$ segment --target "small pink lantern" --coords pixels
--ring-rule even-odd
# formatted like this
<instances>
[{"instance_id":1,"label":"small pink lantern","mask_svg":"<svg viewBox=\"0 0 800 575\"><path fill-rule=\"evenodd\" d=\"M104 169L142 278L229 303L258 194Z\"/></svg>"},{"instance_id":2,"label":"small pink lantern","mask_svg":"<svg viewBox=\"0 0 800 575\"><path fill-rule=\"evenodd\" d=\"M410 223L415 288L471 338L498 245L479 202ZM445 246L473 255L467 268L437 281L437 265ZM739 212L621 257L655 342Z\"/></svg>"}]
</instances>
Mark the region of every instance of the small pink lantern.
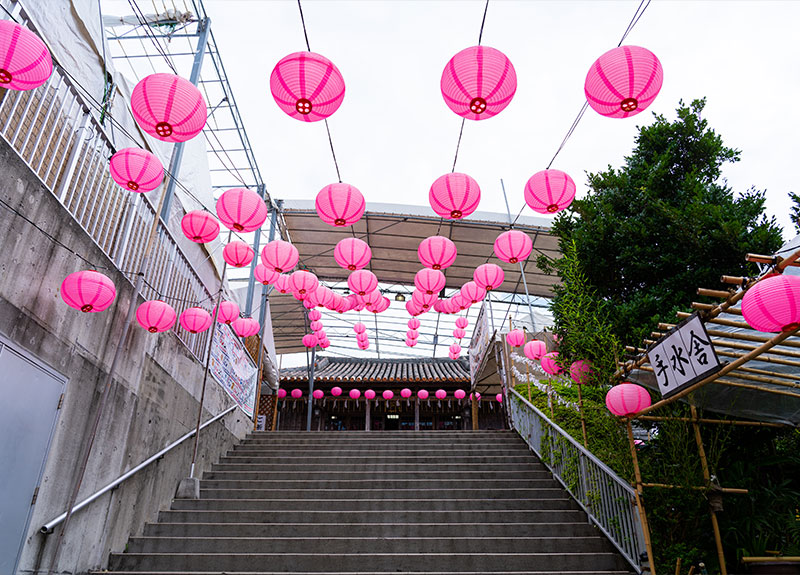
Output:
<instances>
[{"instance_id":1,"label":"small pink lantern","mask_svg":"<svg viewBox=\"0 0 800 575\"><path fill-rule=\"evenodd\" d=\"M445 269L454 263L457 255L457 250L455 244L447 238L442 236L432 236L422 240L418 248L418 256L421 263L426 267L436 270Z\"/></svg>"},{"instance_id":2,"label":"small pink lantern","mask_svg":"<svg viewBox=\"0 0 800 575\"><path fill-rule=\"evenodd\" d=\"M348 286L352 292L358 295L363 296L376 290L378 286L378 278L371 272L363 269L352 272L347 279Z\"/></svg>"},{"instance_id":3,"label":"small pink lantern","mask_svg":"<svg viewBox=\"0 0 800 575\"><path fill-rule=\"evenodd\" d=\"M459 328L457 328L453 330L453 337L456 339L460 340L464 338L466 334L466 330Z\"/></svg>"},{"instance_id":4,"label":"small pink lantern","mask_svg":"<svg viewBox=\"0 0 800 575\"><path fill-rule=\"evenodd\" d=\"M647 49L636 46L623 46L610 50L597 59L588 71L585 82L585 95L590 106L601 115L616 118L626 118L640 113L652 103L660 91L663 81L663 72L661 64L657 57Z\"/></svg>"},{"instance_id":5,"label":"small pink lantern","mask_svg":"<svg viewBox=\"0 0 800 575\"><path fill-rule=\"evenodd\" d=\"M315 389L312 394L312 397L317 400L321 399L325 396L323 391L319 389Z\"/></svg>"},{"instance_id":6,"label":"small pink lantern","mask_svg":"<svg viewBox=\"0 0 800 575\"><path fill-rule=\"evenodd\" d=\"M240 316L240 308L235 302L229 301L222 301L219 306L216 318L218 322L230 325Z\"/></svg>"},{"instance_id":7,"label":"small pink lantern","mask_svg":"<svg viewBox=\"0 0 800 575\"><path fill-rule=\"evenodd\" d=\"M359 322L355 324L354 323L353 329L355 333L360 334L364 333L366 331L366 327L364 323Z\"/></svg>"},{"instance_id":8,"label":"small pink lantern","mask_svg":"<svg viewBox=\"0 0 800 575\"><path fill-rule=\"evenodd\" d=\"M238 240L234 240L227 244L223 250L223 259L230 265L237 268L245 267L252 262L255 254L254 250L246 243Z\"/></svg>"},{"instance_id":9,"label":"small pink lantern","mask_svg":"<svg viewBox=\"0 0 800 575\"><path fill-rule=\"evenodd\" d=\"M371 309L375 305L381 300L383 296L381 294L377 289L363 296L359 296L367 309Z\"/></svg>"},{"instance_id":10,"label":"small pink lantern","mask_svg":"<svg viewBox=\"0 0 800 575\"><path fill-rule=\"evenodd\" d=\"M313 334L305 334L302 339L302 343L305 347L310 349L315 347L318 343L317 337Z\"/></svg>"},{"instance_id":11,"label":"small pink lantern","mask_svg":"<svg viewBox=\"0 0 800 575\"><path fill-rule=\"evenodd\" d=\"M349 397L354 400L356 400L360 398L361 394L360 390L356 389L351 389L349 392Z\"/></svg>"},{"instance_id":12,"label":"small pink lantern","mask_svg":"<svg viewBox=\"0 0 800 575\"><path fill-rule=\"evenodd\" d=\"M457 328L464 329L468 326L468 320L464 317L459 317L455 320L455 324Z\"/></svg>"},{"instance_id":13,"label":"small pink lantern","mask_svg":"<svg viewBox=\"0 0 800 575\"><path fill-rule=\"evenodd\" d=\"M459 344L455 343L450 345L449 349L449 353L450 355L454 355L457 357L460 355L461 351L461 347Z\"/></svg>"},{"instance_id":14,"label":"small pink lantern","mask_svg":"<svg viewBox=\"0 0 800 575\"><path fill-rule=\"evenodd\" d=\"M384 296L383 295L379 301L376 304L372 306L371 313L381 313L387 310L390 306L390 300Z\"/></svg>"},{"instance_id":15,"label":"small pink lantern","mask_svg":"<svg viewBox=\"0 0 800 575\"><path fill-rule=\"evenodd\" d=\"M369 342L359 342L358 344L358 348L361 350L367 350L369 347Z\"/></svg>"},{"instance_id":16,"label":"small pink lantern","mask_svg":"<svg viewBox=\"0 0 800 575\"><path fill-rule=\"evenodd\" d=\"M367 400L371 400L375 398L376 394L374 390L370 389L369 389L364 392L364 396Z\"/></svg>"},{"instance_id":17,"label":"small pink lantern","mask_svg":"<svg viewBox=\"0 0 800 575\"><path fill-rule=\"evenodd\" d=\"M420 333L416 330L410 329L408 330L407 331L407 339L411 339L414 340L418 339Z\"/></svg>"},{"instance_id":18,"label":"small pink lantern","mask_svg":"<svg viewBox=\"0 0 800 575\"><path fill-rule=\"evenodd\" d=\"M307 122L315 122L331 116L341 105L345 92L344 80L339 70L330 60L319 54L308 51L292 53L286 56L277 63L270 77L270 90L279 108L293 118Z\"/></svg>"},{"instance_id":19,"label":"small pink lantern","mask_svg":"<svg viewBox=\"0 0 800 575\"><path fill-rule=\"evenodd\" d=\"M411 339L407 337L405 341L406 346L414 348L412 347L415 347L417 345L418 341L417 339Z\"/></svg>"},{"instance_id":20,"label":"small pink lantern","mask_svg":"<svg viewBox=\"0 0 800 575\"><path fill-rule=\"evenodd\" d=\"M441 400L446 399L447 395L446 391L442 389L438 389L437 391L436 389L435 395L436 399ZM457 391L455 397L459 399Z\"/></svg>"},{"instance_id":21,"label":"small pink lantern","mask_svg":"<svg viewBox=\"0 0 800 575\"><path fill-rule=\"evenodd\" d=\"M421 324L421 323L418 319L414 318L413 318L409 320L408 319L407 325L409 329L418 330Z\"/></svg>"},{"instance_id":22,"label":"small pink lantern","mask_svg":"<svg viewBox=\"0 0 800 575\"><path fill-rule=\"evenodd\" d=\"M536 212L544 214L551 214L564 210L572 203L576 193L576 185L570 176L562 171L554 169L548 169L536 173L529 179L525 187L524 197L528 206Z\"/></svg>"},{"instance_id":23,"label":"small pink lantern","mask_svg":"<svg viewBox=\"0 0 800 575\"><path fill-rule=\"evenodd\" d=\"M111 177L118 185L132 191L142 193L152 191L160 186L164 178L164 170L161 163L154 154L140 148L126 148L117 152L110 158L109 167Z\"/></svg>"},{"instance_id":24,"label":"small pink lantern","mask_svg":"<svg viewBox=\"0 0 800 575\"><path fill-rule=\"evenodd\" d=\"M290 278L290 274L280 274L278 278L274 281L274 287L279 293L286 294L291 292Z\"/></svg>"},{"instance_id":25,"label":"small pink lantern","mask_svg":"<svg viewBox=\"0 0 800 575\"><path fill-rule=\"evenodd\" d=\"M443 71L440 86L443 97L448 107L459 116L473 120L482 120L496 115L508 105L514 96L517 85L515 70L509 59L501 52L493 48L485 46L473 46L457 53L448 63Z\"/></svg>"},{"instance_id":26,"label":"small pink lantern","mask_svg":"<svg viewBox=\"0 0 800 575\"><path fill-rule=\"evenodd\" d=\"M179 320L182 327L187 331L191 333L198 333L206 331L212 324L212 316L205 309L198 307L190 307L181 314Z\"/></svg>"},{"instance_id":27,"label":"small pink lantern","mask_svg":"<svg viewBox=\"0 0 800 575\"><path fill-rule=\"evenodd\" d=\"M445 286L446 282L446 278L443 272L426 267L415 273L414 283L417 289L427 294L438 294Z\"/></svg>"},{"instance_id":28,"label":"small pink lantern","mask_svg":"<svg viewBox=\"0 0 800 575\"><path fill-rule=\"evenodd\" d=\"M319 342L320 347L324 349L327 349L331 344L331 343L327 338L322 341Z\"/></svg>"},{"instance_id":29,"label":"small pink lantern","mask_svg":"<svg viewBox=\"0 0 800 575\"><path fill-rule=\"evenodd\" d=\"M503 399L503 397L501 393L497 393L499 394L496 394L495 398L498 403L502 403Z\"/></svg>"},{"instance_id":30,"label":"small pink lantern","mask_svg":"<svg viewBox=\"0 0 800 575\"><path fill-rule=\"evenodd\" d=\"M363 215L365 208L365 200L360 191L355 187L345 183L334 183L326 186L318 193L315 203L316 210L320 218L326 223L336 226L350 226L358 221Z\"/></svg>"},{"instance_id":31,"label":"small pink lantern","mask_svg":"<svg viewBox=\"0 0 800 575\"><path fill-rule=\"evenodd\" d=\"M278 239L266 244L261 253L261 260L264 265L269 268L280 273L288 272L295 267L299 260L299 252L291 243Z\"/></svg>"},{"instance_id":32,"label":"small pink lantern","mask_svg":"<svg viewBox=\"0 0 800 575\"><path fill-rule=\"evenodd\" d=\"M583 360L577 360L570 365L570 376L575 383L583 385L589 383L593 372L591 361Z\"/></svg>"},{"instance_id":33,"label":"small pink lantern","mask_svg":"<svg viewBox=\"0 0 800 575\"><path fill-rule=\"evenodd\" d=\"M319 287L319 281L316 275L310 272L303 270L297 270L290 275L290 286L293 292L304 295L314 292Z\"/></svg>"},{"instance_id":34,"label":"small pink lantern","mask_svg":"<svg viewBox=\"0 0 800 575\"><path fill-rule=\"evenodd\" d=\"M614 415L621 416L627 416L638 412L650 406L651 404L651 398L649 392L641 386L631 383L625 382L612 387L608 392L606 396L606 406Z\"/></svg>"},{"instance_id":35,"label":"small pink lantern","mask_svg":"<svg viewBox=\"0 0 800 575\"><path fill-rule=\"evenodd\" d=\"M317 321L321 320L322 315L320 311L318 310L310 310L308 313L308 317L310 321Z\"/></svg>"},{"instance_id":36,"label":"small pink lantern","mask_svg":"<svg viewBox=\"0 0 800 575\"><path fill-rule=\"evenodd\" d=\"M218 235L220 230L220 226L217 220L209 213L203 210L196 210L188 212L182 219L181 226L184 235L191 241L197 243L207 243L213 241Z\"/></svg>"},{"instance_id":37,"label":"small pink lantern","mask_svg":"<svg viewBox=\"0 0 800 575\"><path fill-rule=\"evenodd\" d=\"M417 397L421 400L427 400L429 396L429 392L428 391L424 389L420 389L417 393Z\"/></svg>"},{"instance_id":38,"label":"small pink lantern","mask_svg":"<svg viewBox=\"0 0 800 575\"><path fill-rule=\"evenodd\" d=\"M516 329L508 332L506 336L506 341L510 347L518 347L524 344L525 340L525 336L523 330Z\"/></svg>"},{"instance_id":39,"label":"small pink lantern","mask_svg":"<svg viewBox=\"0 0 800 575\"><path fill-rule=\"evenodd\" d=\"M559 356L559 352L550 352L542 356L541 363L542 369L547 373L551 375L556 375L560 374L563 370L561 366L557 362Z\"/></svg>"},{"instance_id":40,"label":"small pink lantern","mask_svg":"<svg viewBox=\"0 0 800 575\"><path fill-rule=\"evenodd\" d=\"M308 294L303 301L303 305L307 310L311 310L315 308L317 304L316 300L311 297L315 294Z\"/></svg>"},{"instance_id":41,"label":"small pink lantern","mask_svg":"<svg viewBox=\"0 0 800 575\"><path fill-rule=\"evenodd\" d=\"M103 311L112 304L116 296L116 290L114 284L107 276L92 270L85 270L69 274L62 282L60 290L62 298L67 305L86 313L90 312L95 313Z\"/></svg>"},{"instance_id":42,"label":"small pink lantern","mask_svg":"<svg viewBox=\"0 0 800 575\"><path fill-rule=\"evenodd\" d=\"M319 331L319 330L323 329L323 325L322 322L317 320L318 321L311 321L310 324L310 329L315 332Z\"/></svg>"},{"instance_id":43,"label":"small pink lantern","mask_svg":"<svg viewBox=\"0 0 800 575\"><path fill-rule=\"evenodd\" d=\"M371 249L367 243L357 238L346 238L339 241L336 246L334 252L334 257L338 265L345 269L352 271L361 269L368 265L371 259L372 255Z\"/></svg>"},{"instance_id":44,"label":"small pink lantern","mask_svg":"<svg viewBox=\"0 0 800 575\"><path fill-rule=\"evenodd\" d=\"M515 264L527 258L532 251L533 243L530 237L525 233L518 230L509 230L499 235L494 244L494 253L500 259L509 263Z\"/></svg>"},{"instance_id":45,"label":"small pink lantern","mask_svg":"<svg viewBox=\"0 0 800 575\"><path fill-rule=\"evenodd\" d=\"M444 175L435 180L429 191L429 202L432 208L439 216L449 219L459 219L473 213L477 208L480 201L480 189L476 181L466 174L453 172Z\"/></svg>"},{"instance_id":46,"label":"small pink lantern","mask_svg":"<svg viewBox=\"0 0 800 575\"><path fill-rule=\"evenodd\" d=\"M464 390L459 389L454 392L454 396L455 398L460 400L465 398L466 394ZM437 393L437 398L438 396L438 391Z\"/></svg>"},{"instance_id":47,"label":"small pink lantern","mask_svg":"<svg viewBox=\"0 0 800 575\"><path fill-rule=\"evenodd\" d=\"M412 391L408 388L403 388L400 393L401 397L407 399L411 397L412 393Z\"/></svg>"},{"instance_id":48,"label":"small pink lantern","mask_svg":"<svg viewBox=\"0 0 800 575\"><path fill-rule=\"evenodd\" d=\"M475 283L486 291L490 291L501 286L505 279L505 275L503 269L498 265L490 263L479 265L473 273L473 279Z\"/></svg>"},{"instance_id":49,"label":"small pink lantern","mask_svg":"<svg viewBox=\"0 0 800 575\"><path fill-rule=\"evenodd\" d=\"M763 332L792 332L800 328L800 277L792 275L780 274L765 278L759 281L745 292L741 307L744 319L753 329Z\"/></svg>"},{"instance_id":50,"label":"small pink lantern","mask_svg":"<svg viewBox=\"0 0 800 575\"><path fill-rule=\"evenodd\" d=\"M275 271L268 268L262 264L257 264L254 271L254 276L255 280L264 285L270 285L275 283L280 275L279 273Z\"/></svg>"},{"instance_id":51,"label":"small pink lantern","mask_svg":"<svg viewBox=\"0 0 800 575\"><path fill-rule=\"evenodd\" d=\"M460 354L456 353L449 352L448 355L451 360L458 360Z\"/></svg>"},{"instance_id":52,"label":"small pink lantern","mask_svg":"<svg viewBox=\"0 0 800 575\"><path fill-rule=\"evenodd\" d=\"M10 20L0 20L0 52L3 67L0 71L0 88L21 91L32 90L44 84L51 75L53 67L50 53L43 41L32 31Z\"/></svg>"},{"instance_id":53,"label":"small pink lantern","mask_svg":"<svg viewBox=\"0 0 800 575\"><path fill-rule=\"evenodd\" d=\"M341 395L343 391L341 387L336 386L331 389L331 394L335 397L337 397Z\"/></svg>"},{"instance_id":54,"label":"small pink lantern","mask_svg":"<svg viewBox=\"0 0 800 575\"><path fill-rule=\"evenodd\" d=\"M527 343L526 343L523 350L525 355L528 359L535 360L539 360L547 353L546 346L545 342L538 340L533 340Z\"/></svg>"},{"instance_id":55,"label":"small pink lantern","mask_svg":"<svg viewBox=\"0 0 800 575\"><path fill-rule=\"evenodd\" d=\"M277 397L280 399L282 399L286 397L287 393L285 389L282 388L277 391Z\"/></svg>"},{"instance_id":56,"label":"small pink lantern","mask_svg":"<svg viewBox=\"0 0 800 575\"><path fill-rule=\"evenodd\" d=\"M424 310L430 309L435 303L438 299L438 296L435 294L428 294L423 292L419 290L415 290L412 294L412 301L414 301L418 307Z\"/></svg>"},{"instance_id":57,"label":"small pink lantern","mask_svg":"<svg viewBox=\"0 0 800 575\"><path fill-rule=\"evenodd\" d=\"M477 285L477 283L473 281L467 281L461 288L460 292L463 299L473 304L483 300L486 295L486 290Z\"/></svg>"},{"instance_id":58,"label":"small pink lantern","mask_svg":"<svg viewBox=\"0 0 800 575\"><path fill-rule=\"evenodd\" d=\"M159 300L152 300L143 302L137 309L136 314L136 318L139 324L151 333L164 332L171 328L175 323L177 316L175 310L168 304Z\"/></svg>"},{"instance_id":59,"label":"small pink lantern","mask_svg":"<svg viewBox=\"0 0 800 575\"><path fill-rule=\"evenodd\" d=\"M320 345L325 342L328 341L327 335L323 328L319 330L315 331L314 334L317 338L318 342Z\"/></svg>"},{"instance_id":60,"label":"small pink lantern","mask_svg":"<svg viewBox=\"0 0 800 575\"><path fill-rule=\"evenodd\" d=\"M249 337L258 333L260 329L260 324L255 318L237 318L231 324L234 330L239 337Z\"/></svg>"},{"instance_id":61,"label":"small pink lantern","mask_svg":"<svg viewBox=\"0 0 800 575\"><path fill-rule=\"evenodd\" d=\"M481 394L476 392L474 395L476 401L480 401L481 399ZM473 394L469 394L471 395L469 397L471 401L473 398Z\"/></svg>"},{"instance_id":62,"label":"small pink lantern","mask_svg":"<svg viewBox=\"0 0 800 575\"><path fill-rule=\"evenodd\" d=\"M336 300L336 294L326 286L321 286L314 292L313 297L317 298L320 305L328 309L334 309Z\"/></svg>"},{"instance_id":63,"label":"small pink lantern","mask_svg":"<svg viewBox=\"0 0 800 575\"><path fill-rule=\"evenodd\" d=\"M155 73L144 78L135 87L131 96L131 108L135 120L144 131L157 139L168 142L184 142L198 135L206 124L207 114L207 107L200 90L189 81L176 75L165 73Z\"/></svg>"},{"instance_id":64,"label":"small pink lantern","mask_svg":"<svg viewBox=\"0 0 800 575\"><path fill-rule=\"evenodd\" d=\"M243 188L233 188L224 192L217 201L216 208L217 214L221 222L227 227L238 232L251 232L257 230L264 222L268 214L268 209L262 198L254 191Z\"/></svg>"},{"instance_id":65,"label":"small pink lantern","mask_svg":"<svg viewBox=\"0 0 800 575\"><path fill-rule=\"evenodd\" d=\"M408 299L405 304L406 309L408 313L412 316L417 316L423 313L428 310L423 309L416 301L414 301L412 296L412 299Z\"/></svg>"},{"instance_id":66,"label":"small pink lantern","mask_svg":"<svg viewBox=\"0 0 800 575\"><path fill-rule=\"evenodd\" d=\"M382 394L383 399L387 400L391 400L394 396L394 393L390 390L384 390Z\"/></svg>"},{"instance_id":67,"label":"small pink lantern","mask_svg":"<svg viewBox=\"0 0 800 575\"><path fill-rule=\"evenodd\" d=\"M298 399L302 397L302 391L296 388L291 391L291 397L295 399Z\"/></svg>"},{"instance_id":68,"label":"small pink lantern","mask_svg":"<svg viewBox=\"0 0 800 575\"><path fill-rule=\"evenodd\" d=\"M365 333L361 333L356 335L357 340L360 342L365 342L369 341L369 335Z\"/></svg>"}]
</instances>

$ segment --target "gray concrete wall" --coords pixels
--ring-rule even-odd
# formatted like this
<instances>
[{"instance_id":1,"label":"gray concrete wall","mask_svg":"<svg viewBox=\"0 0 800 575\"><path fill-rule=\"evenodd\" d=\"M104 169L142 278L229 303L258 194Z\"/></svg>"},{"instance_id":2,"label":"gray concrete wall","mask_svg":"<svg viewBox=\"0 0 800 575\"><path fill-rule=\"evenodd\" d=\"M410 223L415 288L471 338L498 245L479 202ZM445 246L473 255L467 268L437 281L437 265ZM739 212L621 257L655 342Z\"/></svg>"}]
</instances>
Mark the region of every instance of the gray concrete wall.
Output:
<instances>
[{"instance_id":1,"label":"gray concrete wall","mask_svg":"<svg viewBox=\"0 0 800 575\"><path fill-rule=\"evenodd\" d=\"M88 267L78 257L52 242L23 219L0 206L0 331L13 345L23 349L69 379L20 564L19 573L41 573L48 567L58 532L48 537L38 533L38 527L64 511L86 437L95 413L104 376L109 367L133 290L131 284L118 272L103 270L115 283L118 293L115 303L105 312L87 315L64 305L59 293L60 283L67 274ZM134 324L125 346L79 498L85 497L194 427L204 369L173 333L151 334ZM110 550L123 551L129 535L141 533L144 522L154 520L159 509L167 508L179 480L188 474L192 445L191 440L74 516L67 534L58 573L78 573L105 567ZM114 268L110 261L6 143L0 140L0 197L65 245L101 267ZM238 410L201 432L199 473L249 431L253 423ZM206 392L204 421L233 404L212 378Z\"/></svg>"}]
</instances>

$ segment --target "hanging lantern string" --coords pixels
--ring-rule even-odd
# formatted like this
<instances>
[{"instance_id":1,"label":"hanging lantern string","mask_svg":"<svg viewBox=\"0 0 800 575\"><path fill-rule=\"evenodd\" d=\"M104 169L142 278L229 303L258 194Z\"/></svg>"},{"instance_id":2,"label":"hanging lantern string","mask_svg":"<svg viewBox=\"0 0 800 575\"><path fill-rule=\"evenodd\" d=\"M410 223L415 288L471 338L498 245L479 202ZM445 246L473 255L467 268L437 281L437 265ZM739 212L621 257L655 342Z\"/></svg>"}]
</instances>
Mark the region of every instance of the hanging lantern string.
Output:
<instances>
[{"instance_id":1,"label":"hanging lantern string","mask_svg":"<svg viewBox=\"0 0 800 575\"><path fill-rule=\"evenodd\" d=\"M169 57L166 51L150 28L148 24L145 16L134 0L128 0L128 3L133 11L136 18L145 34L153 43L156 49L159 53L163 57L173 73L177 75L177 71L173 63Z\"/></svg>"},{"instance_id":2,"label":"hanging lantern string","mask_svg":"<svg viewBox=\"0 0 800 575\"><path fill-rule=\"evenodd\" d=\"M299 0L297 2L301 20L304 35L307 49L310 53L311 51L307 31L302 8L301 1Z\"/></svg>"},{"instance_id":3,"label":"hanging lantern string","mask_svg":"<svg viewBox=\"0 0 800 575\"><path fill-rule=\"evenodd\" d=\"M221 289L201 299L190 299L168 296L163 293L145 278L143 278L143 283L153 291L157 295L157 299L163 300L167 300L179 303L183 303L192 306L198 306L204 302L209 300L213 301L215 297L225 291Z\"/></svg>"},{"instance_id":4,"label":"hanging lantern string","mask_svg":"<svg viewBox=\"0 0 800 575\"><path fill-rule=\"evenodd\" d=\"M481 45L482 37L485 23L488 10L489 0L486 0L484 12L479 34L478 43L479 47Z\"/></svg>"}]
</instances>

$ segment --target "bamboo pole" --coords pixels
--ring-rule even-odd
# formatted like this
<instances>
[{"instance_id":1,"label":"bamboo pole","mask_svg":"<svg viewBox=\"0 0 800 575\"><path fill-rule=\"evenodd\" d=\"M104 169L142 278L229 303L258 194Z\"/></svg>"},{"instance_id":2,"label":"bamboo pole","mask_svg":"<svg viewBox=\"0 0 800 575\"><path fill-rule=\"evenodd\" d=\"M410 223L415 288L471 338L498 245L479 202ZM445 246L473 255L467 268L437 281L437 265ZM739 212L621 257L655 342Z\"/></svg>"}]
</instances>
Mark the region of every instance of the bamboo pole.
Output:
<instances>
[{"instance_id":1,"label":"bamboo pole","mask_svg":"<svg viewBox=\"0 0 800 575\"><path fill-rule=\"evenodd\" d=\"M732 295L732 292L728 291L707 289L703 288L697 288L697 294L702 296L709 297L713 297L717 298L726 299Z\"/></svg>"},{"instance_id":2,"label":"bamboo pole","mask_svg":"<svg viewBox=\"0 0 800 575\"><path fill-rule=\"evenodd\" d=\"M776 267L776 271L783 272L785 268L790 266L795 265L800 257L800 250L797 250L786 258L781 258L778 255L778 263Z\"/></svg>"},{"instance_id":3,"label":"bamboo pole","mask_svg":"<svg viewBox=\"0 0 800 575\"><path fill-rule=\"evenodd\" d=\"M800 375L797 375L786 373L771 372L769 371L756 368L746 367L741 367L735 371L737 373L742 372L765 375L772 377L779 378L787 379L795 381L800 381Z\"/></svg>"},{"instance_id":4,"label":"bamboo pole","mask_svg":"<svg viewBox=\"0 0 800 575\"><path fill-rule=\"evenodd\" d=\"M719 378L712 383L714 383L731 387L738 387L755 390L761 392L787 396L797 398L799 394L788 391L777 390L760 386L735 382L723 378ZM652 367L641 367L641 371L647 371L652 372L654 371ZM735 372L735 373L730 374L736 377L742 375ZM639 418L638 416L634 418Z\"/></svg>"},{"instance_id":5,"label":"bamboo pole","mask_svg":"<svg viewBox=\"0 0 800 575\"><path fill-rule=\"evenodd\" d=\"M584 447L588 449L588 443L586 425L584 416L582 394L582 385L578 382L578 399L579 411L581 422L583 439Z\"/></svg>"},{"instance_id":6,"label":"bamboo pole","mask_svg":"<svg viewBox=\"0 0 800 575\"><path fill-rule=\"evenodd\" d=\"M706 323L713 323L718 325L722 325L730 327L735 327L745 329L753 329L746 322L742 321L726 320L728 319L720 318L715 316L705 319ZM676 316L680 319L684 319L688 318L693 314L686 312L677 312Z\"/></svg>"},{"instance_id":7,"label":"bamboo pole","mask_svg":"<svg viewBox=\"0 0 800 575\"><path fill-rule=\"evenodd\" d=\"M658 483L643 483L642 487L649 487L673 489L684 489L702 491L708 491L713 489L711 487L697 486L686 486ZM746 494L750 492L747 489L733 488L719 488L715 490L725 493L736 494Z\"/></svg>"},{"instance_id":8,"label":"bamboo pole","mask_svg":"<svg viewBox=\"0 0 800 575\"><path fill-rule=\"evenodd\" d=\"M656 571L654 561L654 557L648 524L645 510L642 501L643 487L636 448L632 430L631 421L627 419L626 423L628 436L636 483L635 488L635 499L640 518L642 524L643 534L651 575L656 575Z\"/></svg>"},{"instance_id":9,"label":"bamboo pole","mask_svg":"<svg viewBox=\"0 0 800 575\"><path fill-rule=\"evenodd\" d=\"M675 575L681 575L681 569L682 559L679 557L676 562Z\"/></svg>"},{"instance_id":10,"label":"bamboo pole","mask_svg":"<svg viewBox=\"0 0 800 575\"><path fill-rule=\"evenodd\" d=\"M697 302L692 302L690 306L694 309L702 311L709 311L713 310L716 306L712 304L709 304ZM734 315L742 315L742 312L740 308L729 308L726 313Z\"/></svg>"},{"instance_id":11,"label":"bamboo pole","mask_svg":"<svg viewBox=\"0 0 800 575\"><path fill-rule=\"evenodd\" d=\"M637 418L644 421L672 421L691 422L696 421L700 423L707 424L733 425L742 426L769 427L780 428L787 427L786 425L775 423L735 420L726 420L703 418L694 419L687 417L664 417L643 415Z\"/></svg>"}]
</instances>

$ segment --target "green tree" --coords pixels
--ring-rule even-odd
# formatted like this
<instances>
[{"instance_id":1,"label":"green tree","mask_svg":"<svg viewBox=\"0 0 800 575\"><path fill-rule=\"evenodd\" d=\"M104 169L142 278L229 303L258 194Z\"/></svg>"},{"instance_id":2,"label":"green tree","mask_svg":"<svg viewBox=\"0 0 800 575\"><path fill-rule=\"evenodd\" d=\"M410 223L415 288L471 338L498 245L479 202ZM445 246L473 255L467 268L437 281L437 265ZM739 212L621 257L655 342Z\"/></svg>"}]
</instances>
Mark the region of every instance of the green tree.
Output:
<instances>
[{"instance_id":1,"label":"green tree","mask_svg":"<svg viewBox=\"0 0 800 575\"><path fill-rule=\"evenodd\" d=\"M793 203L790 213L792 221L794 224L796 233L800 233L800 195L790 191L789 196Z\"/></svg>"}]
</instances>

